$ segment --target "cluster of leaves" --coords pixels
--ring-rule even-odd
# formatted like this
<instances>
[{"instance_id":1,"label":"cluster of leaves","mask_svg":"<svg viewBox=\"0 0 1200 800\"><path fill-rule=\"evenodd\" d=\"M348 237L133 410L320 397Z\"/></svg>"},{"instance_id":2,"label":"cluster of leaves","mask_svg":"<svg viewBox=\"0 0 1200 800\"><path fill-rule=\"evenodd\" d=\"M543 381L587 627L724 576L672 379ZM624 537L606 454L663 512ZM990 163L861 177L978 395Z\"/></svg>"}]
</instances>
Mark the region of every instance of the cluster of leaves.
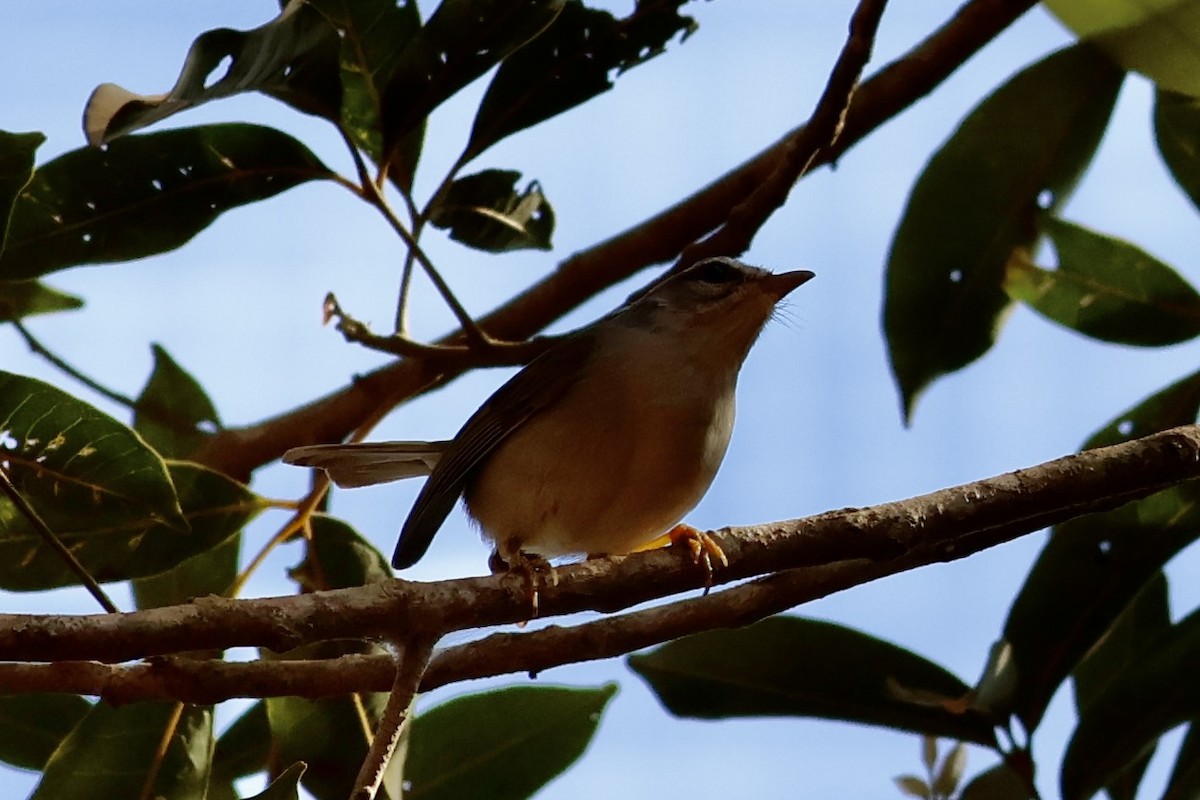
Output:
<instances>
[{"instance_id":1,"label":"cluster of leaves","mask_svg":"<svg viewBox=\"0 0 1200 800\"><path fill-rule=\"evenodd\" d=\"M461 176L462 167L503 138L561 113L612 87L614 75L648 60L695 24L677 11L683 0L646 1L624 20L572 0L446 0L424 21L414 3L389 0L290 0L276 19L252 31L212 30L194 40L174 87L164 95L142 96L108 83L97 88L87 104L84 127L90 144L35 167L41 133L0 133L0 320L18 324L27 316L79 308L83 301L41 283L42 276L68 267L130 260L178 248L228 210L266 200L306 181L334 181L383 208L387 183L406 197L413 239L428 222L469 246L494 252L550 245L554 214L536 181L518 189L519 171L491 169ZM15 488L83 569L98 582L130 581L138 609L176 604L207 594L237 594L243 527L271 504L244 484L187 460L222 423L202 387L161 348L154 347L155 368L140 396L128 399L132 428L41 380L0 371L0 463ZM0 696L0 760L44 773L35 797L110 796L237 797L236 780L266 771L273 780L261 798L296 798L299 784L317 798L346 797L364 756L385 697L373 694L314 701L285 696L256 702L218 739L211 707L143 702L115 708L77 696ZM522 687L461 698L416 716L382 786L387 794L432 797L526 797L580 757L615 687L588 689ZM249 124L211 124L140 135L134 132L183 110L242 92L261 92L332 123L342 133L361 171L354 179L338 175L295 138L277 129ZM361 585L392 576L385 559L347 524L319 514L307 521L305 562L291 574L303 591ZM473 80L495 68L464 151L429 201L418 211L410 190L429 113ZM0 496L0 589L31 592L79 584L80 577L47 541L37 520ZM378 645L329 643L263 659L330 657ZM464 728L479 758L461 759Z\"/></svg>"}]
</instances>

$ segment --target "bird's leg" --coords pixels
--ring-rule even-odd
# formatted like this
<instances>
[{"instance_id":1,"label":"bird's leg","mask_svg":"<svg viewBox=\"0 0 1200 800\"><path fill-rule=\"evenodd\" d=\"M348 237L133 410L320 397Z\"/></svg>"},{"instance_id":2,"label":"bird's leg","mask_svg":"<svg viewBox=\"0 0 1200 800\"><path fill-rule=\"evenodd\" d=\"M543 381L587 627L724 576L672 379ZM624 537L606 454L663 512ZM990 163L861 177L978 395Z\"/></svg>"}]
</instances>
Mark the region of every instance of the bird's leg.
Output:
<instances>
[{"instance_id":1,"label":"bird's leg","mask_svg":"<svg viewBox=\"0 0 1200 800\"><path fill-rule=\"evenodd\" d=\"M722 567L728 567L728 560L719 544L708 534L690 525L679 523L666 533L648 543L637 548L634 552L639 552L667 546L686 546L694 564L702 567L705 573L705 594L711 589L715 562Z\"/></svg>"},{"instance_id":2,"label":"bird's leg","mask_svg":"<svg viewBox=\"0 0 1200 800\"><path fill-rule=\"evenodd\" d=\"M548 576L549 585L553 587L558 585L556 569L544 558L522 551L516 543L510 543L502 549L498 545L489 558L489 568L493 574L503 573L516 575L524 579L531 612L531 620L539 615L539 577L542 573Z\"/></svg>"}]
</instances>

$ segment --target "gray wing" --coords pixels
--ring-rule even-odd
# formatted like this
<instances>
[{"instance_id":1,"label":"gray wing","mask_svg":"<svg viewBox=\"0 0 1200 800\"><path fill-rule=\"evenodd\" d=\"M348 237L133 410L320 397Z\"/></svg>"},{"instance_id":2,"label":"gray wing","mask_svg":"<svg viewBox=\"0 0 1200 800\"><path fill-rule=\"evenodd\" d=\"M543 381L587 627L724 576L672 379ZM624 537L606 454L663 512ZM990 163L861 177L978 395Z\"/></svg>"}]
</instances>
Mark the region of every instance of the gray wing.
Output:
<instances>
[{"instance_id":1,"label":"gray wing","mask_svg":"<svg viewBox=\"0 0 1200 800\"><path fill-rule=\"evenodd\" d=\"M412 566L424 555L434 536L461 495L472 472L500 443L532 417L562 396L577 381L580 365L591 355L593 338L585 333L571 335L535 359L492 394L463 426L445 451L417 498L401 530L392 561L394 567L402 569Z\"/></svg>"}]
</instances>

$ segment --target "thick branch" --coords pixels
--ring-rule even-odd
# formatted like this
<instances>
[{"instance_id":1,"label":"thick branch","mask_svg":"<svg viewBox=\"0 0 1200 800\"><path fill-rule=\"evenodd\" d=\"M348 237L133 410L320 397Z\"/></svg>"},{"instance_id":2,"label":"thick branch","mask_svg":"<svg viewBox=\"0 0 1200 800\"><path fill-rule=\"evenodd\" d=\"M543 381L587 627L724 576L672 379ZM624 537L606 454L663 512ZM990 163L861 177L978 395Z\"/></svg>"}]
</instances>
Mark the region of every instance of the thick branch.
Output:
<instances>
[{"instance_id":1,"label":"thick branch","mask_svg":"<svg viewBox=\"0 0 1200 800\"><path fill-rule=\"evenodd\" d=\"M701 630L742 625L841 589L930 563L954 560L1089 511L1106 510L1200 475L1200 426L1186 426L1115 446L1088 451L1001 476L871 508L834 511L803 520L724 530L716 534L731 563L715 575L719 582L777 573L727 590L567 628L552 627L526 633L504 633L441 652L431 664L422 687L515 671L537 671L568 662L610 657ZM261 645L280 650L323 639L359 637L436 638L449 631L519 622L529 613L524 577L502 576L426 583L397 580L371 586L291 597L250 600L205 599L190 605L120 614L80 616L0 615L0 657L11 661L92 660L113 662L185 650ZM361 657L347 657L335 663L273 662L264 665L166 661L117 669L96 664L0 665L0 686L6 691L70 691L119 697L167 696L201 702L249 694L324 694L356 689L386 689L393 676L387 665ZM558 586L542 586L540 604L546 617L588 610L616 610L700 586L705 579L682 552L657 551L560 567Z\"/></svg>"},{"instance_id":2,"label":"thick branch","mask_svg":"<svg viewBox=\"0 0 1200 800\"><path fill-rule=\"evenodd\" d=\"M807 126L801 126L761 153L674 206L620 234L566 259L555 272L480 320L480 327L496 339L517 340L529 337L597 293L651 265L671 260L691 243L725 223L730 210L746 200L787 160L790 147ZM245 479L257 467L272 460L294 445L341 440L379 409L453 379L459 370L438 372L419 362L404 360L381 368L330 395L247 428L225 430L213 437L192 457L229 475ZM899 60L889 64L859 88L836 143L820 151L811 166L829 163L886 121L930 92L971 56L1033 5L1035 0L971 0L952 19ZM440 339L439 344L457 343L462 336L458 332Z\"/></svg>"}]
</instances>

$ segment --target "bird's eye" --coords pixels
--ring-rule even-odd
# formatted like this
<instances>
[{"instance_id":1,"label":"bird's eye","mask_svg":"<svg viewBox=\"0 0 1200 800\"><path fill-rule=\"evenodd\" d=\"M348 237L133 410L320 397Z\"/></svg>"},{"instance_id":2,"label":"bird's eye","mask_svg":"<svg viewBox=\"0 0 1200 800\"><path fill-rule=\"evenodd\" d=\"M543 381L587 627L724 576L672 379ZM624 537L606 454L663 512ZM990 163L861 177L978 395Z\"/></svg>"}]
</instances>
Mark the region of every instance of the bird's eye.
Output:
<instances>
[{"instance_id":1,"label":"bird's eye","mask_svg":"<svg viewBox=\"0 0 1200 800\"><path fill-rule=\"evenodd\" d=\"M694 279L708 284L723 285L741 281L744 277L742 272L733 264L723 259L713 259L701 263L695 266L692 271Z\"/></svg>"}]
</instances>

